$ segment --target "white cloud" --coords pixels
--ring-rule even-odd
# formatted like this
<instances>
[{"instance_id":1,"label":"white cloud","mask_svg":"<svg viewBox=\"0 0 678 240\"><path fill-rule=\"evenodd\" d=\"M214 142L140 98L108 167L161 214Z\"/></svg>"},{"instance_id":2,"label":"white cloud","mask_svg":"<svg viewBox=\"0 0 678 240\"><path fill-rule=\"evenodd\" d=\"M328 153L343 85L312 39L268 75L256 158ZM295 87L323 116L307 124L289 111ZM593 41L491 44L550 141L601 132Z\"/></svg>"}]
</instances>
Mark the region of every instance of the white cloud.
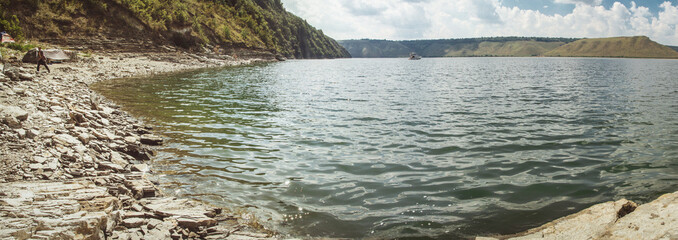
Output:
<instances>
[{"instance_id":1,"label":"white cloud","mask_svg":"<svg viewBox=\"0 0 678 240\"><path fill-rule=\"evenodd\" d=\"M500 0L329 0L322 1L310 0L283 0L286 9L300 16L335 39L373 38L378 39L421 39L505 36L585 37L603 37L645 35L663 44L678 45L678 6L668 2L661 3L659 13L653 14L646 6L640 6L633 2L629 6L616 2L609 8L600 5L600 0L554 0L561 3L575 3L574 11L564 15L548 15L537 11L503 6Z\"/></svg>"},{"instance_id":2,"label":"white cloud","mask_svg":"<svg viewBox=\"0 0 678 240\"><path fill-rule=\"evenodd\" d=\"M602 0L554 0L555 3L566 4L578 4L595 5L600 5L602 4Z\"/></svg>"}]
</instances>

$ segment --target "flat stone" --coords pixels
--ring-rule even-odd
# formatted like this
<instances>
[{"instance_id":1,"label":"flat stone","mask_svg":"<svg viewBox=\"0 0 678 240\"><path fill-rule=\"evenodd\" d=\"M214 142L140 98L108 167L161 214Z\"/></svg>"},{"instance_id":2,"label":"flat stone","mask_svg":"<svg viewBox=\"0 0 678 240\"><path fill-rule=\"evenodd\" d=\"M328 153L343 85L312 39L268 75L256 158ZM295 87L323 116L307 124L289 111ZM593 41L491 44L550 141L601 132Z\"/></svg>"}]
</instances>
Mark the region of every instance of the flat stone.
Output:
<instances>
[{"instance_id":1,"label":"flat stone","mask_svg":"<svg viewBox=\"0 0 678 240\"><path fill-rule=\"evenodd\" d=\"M124 168L121 166L117 164L111 162L107 162L103 161L105 162L99 162L99 168L106 170L112 170L116 172L124 172Z\"/></svg>"},{"instance_id":2,"label":"flat stone","mask_svg":"<svg viewBox=\"0 0 678 240\"><path fill-rule=\"evenodd\" d=\"M145 218L146 214L144 212L130 211L126 211L123 216L124 219L133 218Z\"/></svg>"},{"instance_id":3,"label":"flat stone","mask_svg":"<svg viewBox=\"0 0 678 240\"><path fill-rule=\"evenodd\" d=\"M102 119L99 119L101 124L104 126L108 126L110 125L110 121L109 120L105 118L100 118Z\"/></svg>"},{"instance_id":4,"label":"flat stone","mask_svg":"<svg viewBox=\"0 0 678 240\"><path fill-rule=\"evenodd\" d=\"M143 199L139 201L145 208L152 211L158 215L164 217L179 217L193 220L207 218L211 218L217 215L222 210L220 209L211 207L196 201L187 199L165 198L156 198L152 199ZM212 223L208 221L200 221L203 223Z\"/></svg>"},{"instance_id":5,"label":"flat stone","mask_svg":"<svg viewBox=\"0 0 678 240\"><path fill-rule=\"evenodd\" d=\"M155 135L149 134L145 134L140 137L140 141L142 144L153 145L162 145L163 143L163 139L160 137Z\"/></svg>"},{"instance_id":6,"label":"flat stone","mask_svg":"<svg viewBox=\"0 0 678 240\"><path fill-rule=\"evenodd\" d=\"M54 141L67 147L69 147L80 144L80 141L74 137L70 135L66 134L59 134L52 137L52 138Z\"/></svg>"},{"instance_id":7,"label":"flat stone","mask_svg":"<svg viewBox=\"0 0 678 240\"><path fill-rule=\"evenodd\" d=\"M27 134L27 131L24 129L16 129L15 131L19 137L21 139L22 139L26 138Z\"/></svg>"},{"instance_id":8,"label":"flat stone","mask_svg":"<svg viewBox=\"0 0 678 240\"><path fill-rule=\"evenodd\" d=\"M21 128L22 124L16 118L9 116L5 116L7 117L1 118L2 122L11 128L16 129Z\"/></svg>"},{"instance_id":9,"label":"flat stone","mask_svg":"<svg viewBox=\"0 0 678 240\"><path fill-rule=\"evenodd\" d=\"M598 204L581 211L578 213L561 218L537 228L529 230L521 236L511 239L533 239L537 238L558 239L600 239L606 231L608 226L614 223L617 219L617 213L628 200L624 199L614 202L609 202Z\"/></svg>"},{"instance_id":10,"label":"flat stone","mask_svg":"<svg viewBox=\"0 0 678 240\"><path fill-rule=\"evenodd\" d=\"M35 129L29 129L26 133L26 137L33 139L34 138L39 136L40 135L40 131Z\"/></svg>"},{"instance_id":11,"label":"flat stone","mask_svg":"<svg viewBox=\"0 0 678 240\"><path fill-rule=\"evenodd\" d=\"M143 172L148 172L150 170L147 164L134 164L131 169L132 171Z\"/></svg>"},{"instance_id":12,"label":"flat stone","mask_svg":"<svg viewBox=\"0 0 678 240\"><path fill-rule=\"evenodd\" d=\"M666 194L649 203L638 206L634 203L625 199L598 204L571 215L553 221L541 226L513 236L504 236L499 239L619 239L678 239L678 192ZM479 237L475 239L496 239L488 237Z\"/></svg>"},{"instance_id":13,"label":"flat stone","mask_svg":"<svg viewBox=\"0 0 678 240\"><path fill-rule=\"evenodd\" d=\"M64 122L62 121L64 120L58 117L53 117L49 118L50 121L54 123L58 123L57 124Z\"/></svg>"},{"instance_id":14,"label":"flat stone","mask_svg":"<svg viewBox=\"0 0 678 240\"><path fill-rule=\"evenodd\" d=\"M194 230L199 228L200 227L209 227L213 226L217 224L217 222L215 219L207 217L181 217L177 218L178 225L182 227L192 229Z\"/></svg>"},{"instance_id":15,"label":"flat stone","mask_svg":"<svg viewBox=\"0 0 678 240\"><path fill-rule=\"evenodd\" d=\"M124 159L120 153L113 151L111 152L110 153L110 161L113 163L124 167L125 166L130 163L127 162L129 161L124 160Z\"/></svg>"},{"instance_id":16,"label":"flat stone","mask_svg":"<svg viewBox=\"0 0 678 240\"><path fill-rule=\"evenodd\" d=\"M91 136L87 133L82 133L78 134L78 139L84 144L88 144L91 139Z\"/></svg>"},{"instance_id":17,"label":"flat stone","mask_svg":"<svg viewBox=\"0 0 678 240\"><path fill-rule=\"evenodd\" d=\"M147 222L145 219L141 218L127 218L123 220L123 225L128 228L138 228L147 223Z\"/></svg>"},{"instance_id":18,"label":"flat stone","mask_svg":"<svg viewBox=\"0 0 678 240\"><path fill-rule=\"evenodd\" d=\"M19 75L18 76L20 80L25 81L31 81L33 80L35 76L31 74L27 73L19 73Z\"/></svg>"},{"instance_id":19,"label":"flat stone","mask_svg":"<svg viewBox=\"0 0 678 240\"><path fill-rule=\"evenodd\" d=\"M104 135L105 134L109 140L115 140L119 138L119 137L107 129L103 129L102 131Z\"/></svg>"},{"instance_id":20,"label":"flat stone","mask_svg":"<svg viewBox=\"0 0 678 240\"><path fill-rule=\"evenodd\" d=\"M116 210L120 208L121 203L107 192L105 188L97 187L90 183L81 181L69 183L55 182L6 183L0 185L0 190L3 194L0 198L0 233L0 239L102 239L106 237L105 231L113 230L109 228L118 219L115 215Z\"/></svg>"},{"instance_id":21,"label":"flat stone","mask_svg":"<svg viewBox=\"0 0 678 240\"><path fill-rule=\"evenodd\" d=\"M45 167L41 164L37 163L32 163L34 164L29 164L29 168L33 170L43 169Z\"/></svg>"},{"instance_id":22,"label":"flat stone","mask_svg":"<svg viewBox=\"0 0 678 240\"><path fill-rule=\"evenodd\" d=\"M132 190L133 196L137 199L139 199L151 197L155 197L157 192L155 186L149 181L145 179L127 179L124 183L127 188Z\"/></svg>"},{"instance_id":23,"label":"flat stone","mask_svg":"<svg viewBox=\"0 0 678 240\"><path fill-rule=\"evenodd\" d=\"M59 164L58 160L56 159L52 159L51 161L47 163L47 168L52 170L56 170L58 168Z\"/></svg>"},{"instance_id":24,"label":"flat stone","mask_svg":"<svg viewBox=\"0 0 678 240\"><path fill-rule=\"evenodd\" d=\"M47 159L44 157L38 156L34 156L33 159L33 161L37 163L41 163L41 164L45 162Z\"/></svg>"},{"instance_id":25,"label":"flat stone","mask_svg":"<svg viewBox=\"0 0 678 240\"><path fill-rule=\"evenodd\" d=\"M137 139L135 137L131 136L128 136L124 138L124 141L129 144L133 144L136 143Z\"/></svg>"},{"instance_id":26,"label":"flat stone","mask_svg":"<svg viewBox=\"0 0 678 240\"><path fill-rule=\"evenodd\" d=\"M18 107L14 106L10 106L0 105L0 116L11 117L15 118L20 121L24 121L27 120L29 115L28 112Z\"/></svg>"},{"instance_id":27,"label":"flat stone","mask_svg":"<svg viewBox=\"0 0 678 240\"><path fill-rule=\"evenodd\" d=\"M96 130L93 130L92 133L97 139L102 140L110 140L110 138L105 134Z\"/></svg>"},{"instance_id":28,"label":"flat stone","mask_svg":"<svg viewBox=\"0 0 678 240\"><path fill-rule=\"evenodd\" d=\"M666 194L651 202L638 207L632 212L621 218L603 234L604 239L678 239L678 192Z\"/></svg>"}]
</instances>

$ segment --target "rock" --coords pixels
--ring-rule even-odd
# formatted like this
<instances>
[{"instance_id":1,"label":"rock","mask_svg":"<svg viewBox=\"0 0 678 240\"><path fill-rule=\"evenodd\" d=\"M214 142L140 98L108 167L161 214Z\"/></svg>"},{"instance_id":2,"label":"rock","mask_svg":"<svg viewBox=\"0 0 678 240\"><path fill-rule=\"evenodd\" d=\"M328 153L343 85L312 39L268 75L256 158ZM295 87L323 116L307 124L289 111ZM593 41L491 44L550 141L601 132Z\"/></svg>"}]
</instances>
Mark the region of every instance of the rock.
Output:
<instances>
[{"instance_id":1,"label":"rock","mask_svg":"<svg viewBox=\"0 0 678 240\"><path fill-rule=\"evenodd\" d=\"M163 143L163 139L160 137L155 135L149 134L145 134L140 137L140 141L142 144L153 145L162 145Z\"/></svg>"},{"instance_id":2,"label":"rock","mask_svg":"<svg viewBox=\"0 0 678 240\"><path fill-rule=\"evenodd\" d=\"M123 167L117 164L110 162L100 162L99 164L99 168L106 170L112 170L116 172L124 172L125 170Z\"/></svg>"},{"instance_id":3,"label":"rock","mask_svg":"<svg viewBox=\"0 0 678 240\"><path fill-rule=\"evenodd\" d=\"M127 188L132 190L133 194L133 196L137 199L147 198L150 197L154 197L157 195L155 185L154 185L149 181L145 179L135 179L137 180L130 179L126 179L124 183Z\"/></svg>"},{"instance_id":4,"label":"rock","mask_svg":"<svg viewBox=\"0 0 678 240\"><path fill-rule=\"evenodd\" d=\"M35 129L29 129L26 133L26 135L27 137L32 139L40 135L40 131Z\"/></svg>"},{"instance_id":5,"label":"rock","mask_svg":"<svg viewBox=\"0 0 678 240\"><path fill-rule=\"evenodd\" d=\"M127 218L122 221L123 225L128 228L138 228L147 223L146 219L140 218Z\"/></svg>"},{"instance_id":6,"label":"rock","mask_svg":"<svg viewBox=\"0 0 678 240\"><path fill-rule=\"evenodd\" d=\"M34 156L33 159L34 162L37 163L41 163L41 164L45 162L47 159L44 157L38 156Z\"/></svg>"},{"instance_id":7,"label":"rock","mask_svg":"<svg viewBox=\"0 0 678 240\"><path fill-rule=\"evenodd\" d=\"M63 122L64 121L60 118L56 117L51 117L49 120L54 123L59 124Z\"/></svg>"},{"instance_id":8,"label":"rock","mask_svg":"<svg viewBox=\"0 0 678 240\"><path fill-rule=\"evenodd\" d=\"M88 134L86 133L81 133L79 134L78 135L78 139L84 144L88 144L91 138L92 137Z\"/></svg>"},{"instance_id":9,"label":"rock","mask_svg":"<svg viewBox=\"0 0 678 240\"><path fill-rule=\"evenodd\" d=\"M603 235L605 239L678 239L678 192L666 194L651 202L640 206L631 212L617 220Z\"/></svg>"},{"instance_id":10,"label":"rock","mask_svg":"<svg viewBox=\"0 0 678 240\"><path fill-rule=\"evenodd\" d=\"M104 126L108 126L110 125L110 121L105 118L101 118L100 120L99 118L99 122Z\"/></svg>"},{"instance_id":11,"label":"rock","mask_svg":"<svg viewBox=\"0 0 678 240\"><path fill-rule=\"evenodd\" d=\"M97 139L102 140L110 140L107 135L100 132L96 130L93 130L92 133Z\"/></svg>"},{"instance_id":12,"label":"rock","mask_svg":"<svg viewBox=\"0 0 678 240\"><path fill-rule=\"evenodd\" d=\"M0 207L0 239L104 239L107 231L111 231L110 227L116 220L115 211L121 207L119 200L108 194L105 188L97 187L83 181L70 183L52 182L8 183L0 185L0 202L4 203Z\"/></svg>"},{"instance_id":13,"label":"rock","mask_svg":"<svg viewBox=\"0 0 678 240\"><path fill-rule=\"evenodd\" d=\"M147 209L162 217L174 217L188 219L185 221L194 221L202 225L200 226L211 226L217 222L208 220L206 218L212 218L221 212L221 209L210 207L193 200L170 198L155 198L153 199L143 199L139 202ZM186 223L190 225L192 223Z\"/></svg>"},{"instance_id":14,"label":"rock","mask_svg":"<svg viewBox=\"0 0 678 240\"><path fill-rule=\"evenodd\" d=\"M123 150L124 150L124 152L138 160L142 160L142 161L146 160L150 160L152 156L156 155L153 151L134 144L131 144L126 146Z\"/></svg>"},{"instance_id":15,"label":"rock","mask_svg":"<svg viewBox=\"0 0 678 240\"><path fill-rule=\"evenodd\" d=\"M15 131L19 137L21 139L22 139L26 138L27 134L26 130L24 129L16 129Z\"/></svg>"},{"instance_id":16,"label":"rock","mask_svg":"<svg viewBox=\"0 0 678 240\"><path fill-rule=\"evenodd\" d=\"M115 140L119 138L118 136L113 133L109 130L107 129L103 129L102 131L106 136L109 140Z\"/></svg>"},{"instance_id":17,"label":"rock","mask_svg":"<svg viewBox=\"0 0 678 240\"><path fill-rule=\"evenodd\" d=\"M666 194L656 200L638 207L635 203L624 199L613 202L608 202L595 205L579 212L553 221L544 225L510 237L499 237L503 239L676 239L678 235L678 198L678 192ZM478 239L494 239L496 238L479 237Z\"/></svg>"},{"instance_id":18,"label":"rock","mask_svg":"<svg viewBox=\"0 0 678 240\"><path fill-rule=\"evenodd\" d=\"M0 116L8 117L12 117L20 121L24 121L27 120L29 115L28 112L18 107L14 106L8 106L0 105Z\"/></svg>"},{"instance_id":19,"label":"rock","mask_svg":"<svg viewBox=\"0 0 678 240\"><path fill-rule=\"evenodd\" d=\"M3 73L12 81L20 81L19 74L19 73L18 69L14 68L10 69L8 69Z\"/></svg>"},{"instance_id":20,"label":"rock","mask_svg":"<svg viewBox=\"0 0 678 240\"><path fill-rule=\"evenodd\" d=\"M615 202L608 202L595 205L575 214L561 218L537 228L529 230L525 233L515 239L530 239L539 238L562 239L600 239L605 232L608 226L614 223L617 219L617 213L628 200L623 199Z\"/></svg>"},{"instance_id":21,"label":"rock","mask_svg":"<svg viewBox=\"0 0 678 240\"><path fill-rule=\"evenodd\" d=\"M142 218L142 219L146 217L146 214L144 212L136 211L126 211L124 215L123 214L123 219L134 218Z\"/></svg>"},{"instance_id":22,"label":"rock","mask_svg":"<svg viewBox=\"0 0 678 240\"><path fill-rule=\"evenodd\" d=\"M131 169L132 171L143 172L148 172L150 170L147 164L134 164Z\"/></svg>"},{"instance_id":23,"label":"rock","mask_svg":"<svg viewBox=\"0 0 678 240\"><path fill-rule=\"evenodd\" d=\"M49 169L55 171L53 170L57 170L59 163L60 162L56 159L52 159L47 165L47 169L48 167Z\"/></svg>"},{"instance_id":24,"label":"rock","mask_svg":"<svg viewBox=\"0 0 678 240\"><path fill-rule=\"evenodd\" d=\"M35 170L42 169L43 167L43 165L38 163L33 163L35 164L29 164L29 168L33 170Z\"/></svg>"},{"instance_id":25,"label":"rock","mask_svg":"<svg viewBox=\"0 0 678 240\"><path fill-rule=\"evenodd\" d=\"M22 126L21 122L19 122L16 118L9 116L2 118L2 122L11 128L16 129L21 128Z\"/></svg>"},{"instance_id":26,"label":"rock","mask_svg":"<svg viewBox=\"0 0 678 240\"><path fill-rule=\"evenodd\" d=\"M70 117L75 123L83 123L87 122L87 120L83 114L78 112L72 111L68 113Z\"/></svg>"},{"instance_id":27,"label":"rock","mask_svg":"<svg viewBox=\"0 0 678 240\"><path fill-rule=\"evenodd\" d=\"M66 134L59 134L52 137L52 138L54 141L67 147L69 147L80 144L80 141L74 137L70 135Z\"/></svg>"},{"instance_id":28,"label":"rock","mask_svg":"<svg viewBox=\"0 0 678 240\"><path fill-rule=\"evenodd\" d=\"M193 230L196 230L201 227L209 227L213 226L217 224L217 222L215 219L207 217L178 217L177 220L179 226Z\"/></svg>"},{"instance_id":29,"label":"rock","mask_svg":"<svg viewBox=\"0 0 678 240\"><path fill-rule=\"evenodd\" d=\"M171 230L176 228L176 222L166 221L162 221L155 219L149 219L149 222L147 226L148 231L145 236L148 239L172 239L171 234Z\"/></svg>"},{"instance_id":30,"label":"rock","mask_svg":"<svg viewBox=\"0 0 678 240\"><path fill-rule=\"evenodd\" d=\"M31 74L27 73L19 73L19 77L18 75L19 80L24 81L31 81L33 80L35 76Z\"/></svg>"},{"instance_id":31,"label":"rock","mask_svg":"<svg viewBox=\"0 0 678 240\"><path fill-rule=\"evenodd\" d=\"M25 89L16 87L16 88L13 89L14 92L19 95L25 95Z\"/></svg>"},{"instance_id":32,"label":"rock","mask_svg":"<svg viewBox=\"0 0 678 240\"><path fill-rule=\"evenodd\" d=\"M133 129L138 133L144 135L144 134L148 134L152 133L149 131L152 130L150 127L146 127L138 125L134 124L136 125L133 125Z\"/></svg>"},{"instance_id":33,"label":"rock","mask_svg":"<svg viewBox=\"0 0 678 240\"><path fill-rule=\"evenodd\" d=\"M124 167L125 166L130 163L123 159L122 155L120 155L120 153L113 151L110 154L110 161L113 163Z\"/></svg>"},{"instance_id":34,"label":"rock","mask_svg":"<svg viewBox=\"0 0 678 240\"><path fill-rule=\"evenodd\" d=\"M137 140L135 137L131 136L128 136L124 138L124 141L128 144L135 144Z\"/></svg>"}]
</instances>

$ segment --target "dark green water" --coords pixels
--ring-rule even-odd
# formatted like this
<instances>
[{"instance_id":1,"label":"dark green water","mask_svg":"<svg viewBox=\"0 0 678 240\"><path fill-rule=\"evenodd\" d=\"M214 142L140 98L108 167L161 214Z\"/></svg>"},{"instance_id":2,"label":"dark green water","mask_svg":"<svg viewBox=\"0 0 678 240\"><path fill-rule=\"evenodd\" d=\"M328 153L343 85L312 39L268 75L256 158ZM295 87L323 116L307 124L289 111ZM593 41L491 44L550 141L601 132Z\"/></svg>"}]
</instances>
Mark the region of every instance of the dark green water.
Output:
<instances>
[{"instance_id":1,"label":"dark green water","mask_svg":"<svg viewBox=\"0 0 678 240\"><path fill-rule=\"evenodd\" d=\"M625 198L645 202L665 193L678 190L678 60L541 58L453 58L410 61L402 59L356 59L292 61L245 67L210 70L144 79L117 80L98 84L95 88L136 115L142 117L171 139L161 151L154 165L164 188L179 195L205 200L221 206L244 206L281 231L294 236L366 237L387 238L403 237L464 238L478 235L515 233L577 211L596 203Z\"/></svg>"}]
</instances>

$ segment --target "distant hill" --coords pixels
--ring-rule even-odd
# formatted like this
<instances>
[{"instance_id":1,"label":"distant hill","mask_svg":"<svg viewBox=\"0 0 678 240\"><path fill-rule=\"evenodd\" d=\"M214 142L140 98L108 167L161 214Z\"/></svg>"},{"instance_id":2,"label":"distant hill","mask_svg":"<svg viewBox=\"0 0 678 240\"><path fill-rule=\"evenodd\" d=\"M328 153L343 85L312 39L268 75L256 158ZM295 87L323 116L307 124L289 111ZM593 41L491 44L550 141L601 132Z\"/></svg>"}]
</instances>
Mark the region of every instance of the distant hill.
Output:
<instances>
[{"instance_id":1,"label":"distant hill","mask_svg":"<svg viewBox=\"0 0 678 240\"><path fill-rule=\"evenodd\" d=\"M570 38L546 38L524 37L497 37L493 38L444 39L436 40L415 40L401 41L379 40L364 39L360 40L341 40L337 42L347 49L352 56L358 58L395 58L408 57L411 52L415 52L420 55L426 57L462 57L485 56L521 57L528 56L539 56L558 47L577 40Z\"/></svg>"},{"instance_id":2,"label":"distant hill","mask_svg":"<svg viewBox=\"0 0 678 240\"><path fill-rule=\"evenodd\" d=\"M618 37L608 38L582 39L559 47L544 54L544 56L565 57L613 57L636 58L678 58L678 52L670 47L662 45L651 40L647 37L643 36L636 36L634 37Z\"/></svg>"},{"instance_id":3,"label":"distant hill","mask_svg":"<svg viewBox=\"0 0 678 240\"><path fill-rule=\"evenodd\" d=\"M321 58L350 57L347 51L334 40L302 19L285 10L280 0L92 0L62 0L54 1L22 0L0 0L0 31L6 30L16 37L52 42L57 44L76 41L75 45L84 45L89 42L107 42L116 41L109 48L121 48L131 42L153 42L163 45L173 45L193 50L216 49L231 49L238 48L263 50L293 58Z\"/></svg>"}]
</instances>

